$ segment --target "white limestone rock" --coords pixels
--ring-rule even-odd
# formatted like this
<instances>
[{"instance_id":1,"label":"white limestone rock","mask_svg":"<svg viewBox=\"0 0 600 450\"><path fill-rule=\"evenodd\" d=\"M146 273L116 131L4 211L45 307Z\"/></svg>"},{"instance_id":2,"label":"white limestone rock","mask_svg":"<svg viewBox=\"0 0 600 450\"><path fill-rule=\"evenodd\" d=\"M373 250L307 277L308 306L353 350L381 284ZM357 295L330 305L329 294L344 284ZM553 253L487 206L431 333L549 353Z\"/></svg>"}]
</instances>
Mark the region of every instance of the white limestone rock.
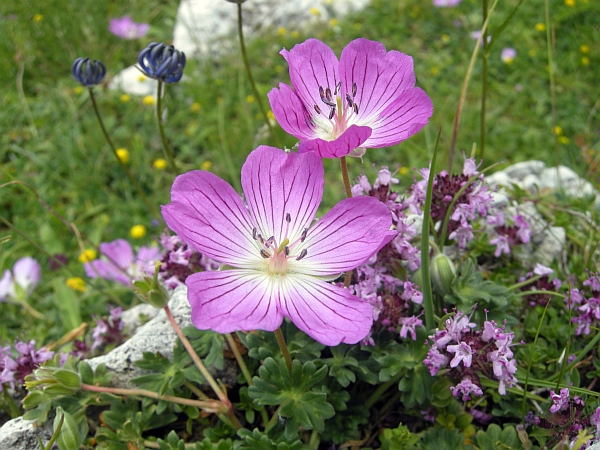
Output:
<instances>
[{"instance_id":1,"label":"white limestone rock","mask_svg":"<svg viewBox=\"0 0 600 450\"><path fill-rule=\"evenodd\" d=\"M554 260L561 260L566 244L566 232L564 228L560 227L551 227L546 229L543 236L542 241L538 246L533 256L533 261L537 262L548 267Z\"/></svg>"},{"instance_id":2,"label":"white limestone rock","mask_svg":"<svg viewBox=\"0 0 600 450\"><path fill-rule=\"evenodd\" d=\"M504 171L509 178L517 181L523 180L525 176L530 175L539 175L545 168L545 163L541 161L534 160L530 160L514 164L504 169Z\"/></svg>"},{"instance_id":3,"label":"white limestone rock","mask_svg":"<svg viewBox=\"0 0 600 450\"><path fill-rule=\"evenodd\" d=\"M33 425L34 421L25 421L21 416L5 423L0 429L0 450L39 450L38 436L45 445L50 441L53 433L52 426L52 421L48 420L42 426L38 427Z\"/></svg>"}]
</instances>

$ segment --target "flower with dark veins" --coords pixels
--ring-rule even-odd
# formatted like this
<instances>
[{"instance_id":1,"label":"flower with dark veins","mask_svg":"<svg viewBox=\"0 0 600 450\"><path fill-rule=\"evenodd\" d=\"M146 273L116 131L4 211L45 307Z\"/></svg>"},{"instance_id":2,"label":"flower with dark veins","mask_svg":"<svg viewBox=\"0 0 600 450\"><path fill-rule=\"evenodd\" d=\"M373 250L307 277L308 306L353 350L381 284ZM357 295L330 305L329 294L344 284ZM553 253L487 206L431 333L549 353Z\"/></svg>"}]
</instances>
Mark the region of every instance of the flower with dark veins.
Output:
<instances>
[{"instance_id":1,"label":"flower with dark veins","mask_svg":"<svg viewBox=\"0 0 600 450\"><path fill-rule=\"evenodd\" d=\"M360 341L368 335L374 320L370 304L352 294L350 290L327 282L362 264L395 236L389 209L375 198L363 196L343 200L311 227L323 194L324 171L321 159L313 152L304 154L288 153L276 148L260 146L250 154L242 169L242 185L248 207L230 185L210 172L192 171L176 178L171 193L171 203L161 208L166 223L183 240L204 255L224 264L223 270L195 273L187 278L188 298L192 307L192 321L198 329L211 329L220 333L256 330L275 331L286 316L300 329L324 345L352 344Z\"/></svg>"},{"instance_id":2,"label":"flower with dark veins","mask_svg":"<svg viewBox=\"0 0 600 450\"><path fill-rule=\"evenodd\" d=\"M336 158L346 156L362 156L367 148L377 148L395 145L420 131L433 113L432 101L424 91L415 87L415 77L412 58L397 51L387 52L382 43L361 38L350 42L343 50L339 62L332 49L318 39L310 39L288 51L284 49L280 52L289 64L292 87L282 83L268 94L273 113L283 130L301 140L298 153L312 151L325 158Z\"/></svg>"}]
</instances>

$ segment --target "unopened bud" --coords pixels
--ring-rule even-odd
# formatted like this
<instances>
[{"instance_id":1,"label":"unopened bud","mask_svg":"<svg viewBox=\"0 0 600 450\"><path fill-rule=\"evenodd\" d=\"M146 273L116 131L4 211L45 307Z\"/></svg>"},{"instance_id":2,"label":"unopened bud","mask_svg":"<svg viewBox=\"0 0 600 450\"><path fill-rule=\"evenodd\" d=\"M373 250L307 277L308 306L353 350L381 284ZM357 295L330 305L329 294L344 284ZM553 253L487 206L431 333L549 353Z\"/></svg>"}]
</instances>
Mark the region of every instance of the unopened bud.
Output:
<instances>
[{"instance_id":1,"label":"unopened bud","mask_svg":"<svg viewBox=\"0 0 600 450\"><path fill-rule=\"evenodd\" d=\"M55 396L72 395L81 390L81 380L78 374L71 370L47 366L42 366L29 375L25 379L25 385L28 390L33 391L34 389L39 390L50 396Z\"/></svg>"},{"instance_id":2,"label":"unopened bud","mask_svg":"<svg viewBox=\"0 0 600 450\"><path fill-rule=\"evenodd\" d=\"M139 280L133 282L135 294L143 301L157 308L162 308L167 305L169 298L169 294L166 288L158 281L158 274L161 263L160 261L156 261L154 274L153 278L145 277Z\"/></svg>"},{"instance_id":3,"label":"unopened bud","mask_svg":"<svg viewBox=\"0 0 600 450\"><path fill-rule=\"evenodd\" d=\"M448 256L442 253L439 253L433 257L431 261L430 271L431 281L434 288L440 295L444 296L451 292L451 286L456 277L456 273L454 265Z\"/></svg>"},{"instance_id":4,"label":"unopened bud","mask_svg":"<svg viewBox=\"0 0 600 450\"><path fill-rule=\"evenodd\" d=\"M54 433L58 432L58 436L56 442L61 450L77 450L80 448L81 440L79 432L79 428L73 417L59 406L56 411L56 415L53 426L54 426ZM58 431L58 427L62 419L62 425Z\"/></svg>"}]
</instances>

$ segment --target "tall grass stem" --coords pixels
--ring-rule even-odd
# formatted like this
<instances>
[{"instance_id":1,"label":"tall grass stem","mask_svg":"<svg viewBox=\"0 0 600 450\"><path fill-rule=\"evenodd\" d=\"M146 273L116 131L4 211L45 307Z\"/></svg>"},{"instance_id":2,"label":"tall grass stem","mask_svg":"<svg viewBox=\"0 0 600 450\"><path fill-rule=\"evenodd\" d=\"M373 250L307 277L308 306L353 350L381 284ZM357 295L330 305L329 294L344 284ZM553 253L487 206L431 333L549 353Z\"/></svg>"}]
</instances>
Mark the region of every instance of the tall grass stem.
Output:
<instances>
[{"instance_id":1,"label":"tall grass stem","mask_svg":"<svg viewBox=\"0 0 600 450\"><path fill-rule=\"evenodd\" d=\"M162 102L163 84L164 84L161 80L157 80L157 86L156 103L155 101L156 109L155 108L157 123L162 144L165 155L168 161L172 171L175 175L179 174L172 151L167 140L164 129L162 117Z\"/></svg>"}]
</instances>

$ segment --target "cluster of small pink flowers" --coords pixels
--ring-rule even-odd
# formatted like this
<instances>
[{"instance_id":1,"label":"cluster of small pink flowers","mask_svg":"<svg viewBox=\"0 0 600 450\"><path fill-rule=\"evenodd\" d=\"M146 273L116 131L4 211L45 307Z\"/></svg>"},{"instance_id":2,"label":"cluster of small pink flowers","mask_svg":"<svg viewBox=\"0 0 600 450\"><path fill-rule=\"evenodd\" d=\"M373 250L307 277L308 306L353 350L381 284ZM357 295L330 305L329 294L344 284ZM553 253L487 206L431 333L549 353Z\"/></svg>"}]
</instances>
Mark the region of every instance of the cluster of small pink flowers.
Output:
<instances>
[{"instance_id":1,"label":"cluster of small pink flowers","mask_svg":"<svg viewBox=\"0 0 600 450\"><path fill-rule=\"evenodd\" d=\"M54 356L54 352L48 351L43 348L36 350L35 345L35 341L31 339L28 343L19 341L12 346L0 347L0 393L7 385L12 389L17 389L21 387L26 376L30 374L41 364L50 359Z\"/></svg>"},{"instance_id":2,"label":"cluster of small pink flowers","mask_svg":"<svg viewBox=\"0 0 600 450\"><path fill-rule=\"evenodd\" d=\"M429 337L430 349L424 363L429 369L432 376L436 375L440 369L450 365L450 376L461 381L451 389L455 397L461 396L464 401L469 400L471 393L479 397L483 394L479 381L478 373L491 378L496 378L499 382L499 393L505 396L506 388L516 383L516 361L510 348L515 333L505 331L504 327L497 327L494 321L485 321L483 331L474 331L476 324L470 322L469 318L459 313L445 321L446 328L442 330L437 330L435 334Z\"/></svg>"},{"instance_id":3,"label":"cluster of small pink flowers","mask_svg":"<svg viewBox=\"0 0 600 450\"><path fill-rule=\"evenodd\" d=\"M544 306L552 299L552 295L550 294L543 293L543 291L556 292L560 289L563 283L559 278L549 278L553 274L553 270L538 263L532 272L527 273L525 277L520 277L519 282L524 284L522 290L531 291L535 291L525 297L531 306L539 305ZM528 280L532 280L530 284L525 284Z\"/></svg>"},{"instance_id":4,"label":"cluster of small pink flowers","mask_svg":"<svg viewBox=\"0 0 600 450\"><path fill-rule=\"evenodd\" d=\"M496 245L494 256L499 257L503 254L510 254L513 246L520 244L524 244L529 242L531 237L531 228L529 223L524 216L517 214L512 217L512 225L508 224L503 211L496 211L494 215L488 217L487 223L494 226L494 234L490 240L490 244Z\"/></svg>"},{"instance_id":5,"label":"cluster of small pink flowers","mask_svg":"<svg viewBox=\"0 0 600 450\"><path fill-rule=\"evenodd\" d=\"M110 344L120 345L125 340L124 329L124 324L121 319L122 311L123 311L121 307L111 307L109 316L105 318L96 318L96 326L92 332L93 343L90 350L94 350L102 348Z\"/></svg>"},{"instance_id":6,"label":"cluster of small pink flowers","mask_svg":"<svg viewBox=\"0 0 600 450\"><path fill-rule=\"evenodd\" d=\"M460 190L465 188L453 204L447 231L449 239L457 242L459 248L464 249L468 243L474 239L472 222L479 218L487 216L491 210L492 197L487 186L484 182L483 174L478 174L477 167L473 159L467 159L464 164L462 173L450 175L445 170L434 176L432 196L431 217L434 222L442 222L446 216L453 200ZM424 179L414 183L412 189L404 203L413 213L422 214L422 208L424 204L429 173L429 169L424 169L420 172ZM476 180L466 185L476 175Z\"/></svg>"},{"instance_id":7,"label":"cluster of small pink flowers","mask_svg":"<svg viewBox=\"0 0 600 450\"><path fill-rule=\"evenodd\" d=\"M219 263L201 254L190 246L186 244L176 235L169 235L165 233L160 238L160 242L164 250L161 260L161 266L159 270L159 275L167 289L174 289L179 286L183 286L187 277L192 274L201 271L211 271L219 269Z\"/></svg>"},{"instance_id":8,"label":"cluster of small pink flowers","mask_svg":"<svg viewBox=\"0 0 600 450\"><path fill-rule=\"evenodd\" d=\"M419 316L409 315L412 304L421 304L423 297L418 286L408 280L401 280L393 275L393 261L404 261L410 270L416 270L420 265L420 251L412 245L411 240L417 233L409 222L405 213L407 206L399 201L399 194L391 189L392 185L399 183L387 167L383 167L379 172L377 177L372 187L364 174L359 179L359 183L352 188L353 196L367 195L378 199L388 206L392 214L392 221L398 232L397 236L368 261L356 270L357 278L355 283L351 286L355 295L368 301L373 306L373 317L376 327L383 326L390 331L399 330L400 337L416 340L416 328L423 325Z\"/></svg>"},{"instance_id":9,"label":"cluster of small pink flowers","mask_svg":"<svg viewBox=\"0 0 600 450\"><path fill-rule=\"evenodd\" d=\"M568 308L573 309L579 314L571 319L573 323L577 323L576 335L590 334L590 327L593 322L600 321L600 274L596 273L590 272L587 279L583 283L584 289L571 289L565 301Z\"/></svg>"}]
</instances>

